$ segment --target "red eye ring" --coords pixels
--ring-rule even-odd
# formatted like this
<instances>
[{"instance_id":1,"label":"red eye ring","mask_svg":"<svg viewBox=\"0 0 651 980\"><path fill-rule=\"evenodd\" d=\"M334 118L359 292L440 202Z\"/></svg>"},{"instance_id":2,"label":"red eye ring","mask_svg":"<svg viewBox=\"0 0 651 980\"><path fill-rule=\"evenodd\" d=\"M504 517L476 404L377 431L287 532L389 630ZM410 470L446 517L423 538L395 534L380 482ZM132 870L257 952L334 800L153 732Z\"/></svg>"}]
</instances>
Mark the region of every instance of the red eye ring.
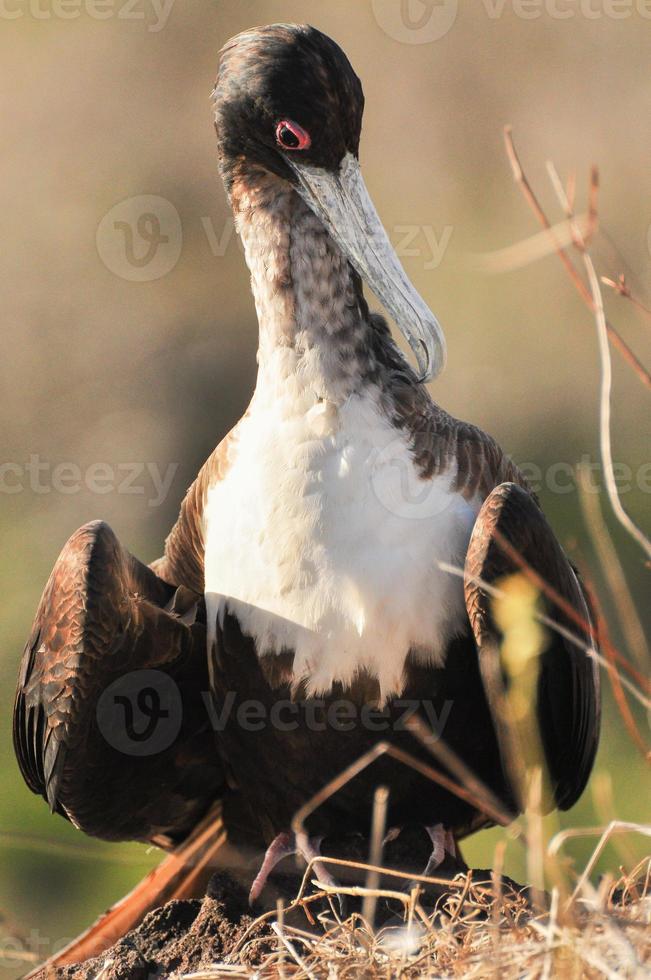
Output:
<instances>
[{"instance_id":1,"label":"red eye ring","mask_svg":"<svg viewBox=\"0 0 651 980\"><path fill-rule=\"evenodd\" d=\"M309 148L311 144L311 138L308 132L297 123L291 120L284 119L278 122L276 129L276 138L277 142L284 150L295 151L305 150Z\"/></svg>"}]
</instances>

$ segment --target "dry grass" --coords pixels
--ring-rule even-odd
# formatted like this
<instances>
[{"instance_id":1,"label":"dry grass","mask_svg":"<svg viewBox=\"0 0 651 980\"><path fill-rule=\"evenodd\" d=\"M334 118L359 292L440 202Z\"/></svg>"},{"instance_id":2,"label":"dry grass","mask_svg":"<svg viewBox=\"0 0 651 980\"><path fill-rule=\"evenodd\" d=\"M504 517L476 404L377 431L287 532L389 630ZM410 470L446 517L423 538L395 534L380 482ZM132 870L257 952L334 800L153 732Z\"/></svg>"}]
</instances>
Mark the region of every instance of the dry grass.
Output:
<instances>
[{"instance_id":1,"label":"dry grass","mask_svg":"<svg viewBox=\"0 0 651 980\"><path fill-rule=\"evenodd\" d=\"M396 906L395 922L376 930L358 913L343 921L331 913L313 918L307 905L305 929L283 924L283 916L262 916L226 962L183 976L182 980L200 980L220 977L352 978L479 977L520 978L647 977L651 969L651 857L615 882L606 882L597 894L587 885L581 901L563 901L555 888L542 910L534 911L525 892L497 883L473 882L472 872L457 877L452 888L427 910L421 902L419 888L409 895L377 888L373 893L379 902L390 902ZM368 889L341 889L345 893L365 896ZM278 948L261 955L273 936ZM310 904L325 894L323 889L307 900Z\"/></svg>"}]
</instances>

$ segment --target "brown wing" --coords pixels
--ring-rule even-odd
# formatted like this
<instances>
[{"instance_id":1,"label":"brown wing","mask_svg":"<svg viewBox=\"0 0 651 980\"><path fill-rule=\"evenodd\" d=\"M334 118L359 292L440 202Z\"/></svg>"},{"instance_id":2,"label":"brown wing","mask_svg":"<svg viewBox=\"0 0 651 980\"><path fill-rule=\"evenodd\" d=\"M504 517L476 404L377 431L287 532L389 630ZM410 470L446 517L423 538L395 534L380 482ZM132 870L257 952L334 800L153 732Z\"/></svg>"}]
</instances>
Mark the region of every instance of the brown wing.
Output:
<instances>
[{"instance_id":1,"label":"brown wing","mask_svg":"<svg viewBox=\"0 0 651 980\"><path fill-rule=\"evenodd\" d=\"M128 554L107 524L95 521L79 529L66 544L47 582L22 660L14 713L14 747L23 776L32 791L42 794L52 808L89 833L107 839L136 839L169 842L183 838L222 791L224 780L203 696L208 691L203 598L183 588L176 589Z\"/></svg>"},{"instance_id":2,"label":"brown wing","mask_svg":"<svg viewBox=\"0 0 651 980\"><path fill-rule=\"evenodd\" d=\"M223 439L202 467L197 477L189 489L182 503L179 518L166 539L164 556L152 564L152 568L164 581L185 586L200 594L204 593L204 530L202 517L206 496L210 487L223 479L231 464L237 441L237 425Z\"/></svg>"},{"instance_id":3,"label":"brown wing","mask_svg":"<svg viewBox=\"0 0 651 980\"><path fill-rule=\"evenodd\" d=\"M579 581L543 514L530 493L512 483L502 483L491 492L480 510L469 545L465 566L465 592L467 609L479 651L480 666L498 730L504 723L496 696L496 679L501 685L503 677L499 656L500 635L491 613L491 597L478 579L489 585L498 585L501 578L519 570L517 555L549 586L560 602L547 595L544 599L547 615L590 647L589 612ZM549 628L546 648L541 656L538 689L537 718L556 805L562 809L570 808L582 793L592 768L598 744L600 725L600 691L598 667L581 646ZM568 606L584 624L583 629L568 612Z\"/></svg>"}]
</instances>

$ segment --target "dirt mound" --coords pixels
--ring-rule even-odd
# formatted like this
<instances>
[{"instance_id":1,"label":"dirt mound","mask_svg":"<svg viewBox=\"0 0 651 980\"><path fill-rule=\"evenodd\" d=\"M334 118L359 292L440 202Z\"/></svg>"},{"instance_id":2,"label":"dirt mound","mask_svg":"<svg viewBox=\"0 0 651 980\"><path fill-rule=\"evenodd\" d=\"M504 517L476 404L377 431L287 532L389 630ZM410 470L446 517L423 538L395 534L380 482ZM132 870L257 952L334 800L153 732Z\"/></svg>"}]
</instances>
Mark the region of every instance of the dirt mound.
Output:
<instances>
[{"instance_id":1,"label":"dirt mound","mask_svg":"<svg viewBox=\"0 0 651 980\"><path fill-rule=\"evenodd\" d=\"M109 950L96 959L55 970L54 976L68 980L80 980L101 975L102 980L152 980L156 977L195 972L199 968L223 961L232 951L254 920L248 905L244 889L226 876L219 876L203 900L173 901L147 915L140 926L128 934Z\"/></svg>"},{"instance_id":2,"label":"dirt mound","mask_svg":"<svg viewBox=\"0 0 651 980\"><path fill-rule=\"evenodd\" d=\"M151 980L157 977L181 977L218 964L236 964L241 969L254 968L279 947L279 937L271 929L279 899L285 908L284 925L316 936L324 934L320 916L326 915L331 921L343 911L347 915L361 912L361 898L349 894L342 899L334 898L336 908L330 906L331 899L322 897L288 909L300 890L304 872L293 858L287 858L273 876L264 892L264 905L252 911L248 902L248 889L252 876L251 869L246 866L218 872L211 879L205 896L202 900L172 901L147 915L139 926L98 957L79 964L61 967L38 974L38 980ZM384 864L411 874L422 870L428 858L429 841L422 831L404 834L386 847ZM331 843L323 849L325 854L353 862L367 860L368 841L357 838ZM376 925L404 925L404 905L400 900L383 897L377 904ZM337 881L349 891L366 883L366 872L351 867L336 867ZM447 887L444 883L425 892L420 902L431 911L449 892L458 895L459 885ZM382 886L402 892L409 888L409 879L383 876ZM461 868L449 862L442 870L442 877L451 879ZM490 872L473 872L474 880L490 881Z\"/></svg>"}]
</instances>

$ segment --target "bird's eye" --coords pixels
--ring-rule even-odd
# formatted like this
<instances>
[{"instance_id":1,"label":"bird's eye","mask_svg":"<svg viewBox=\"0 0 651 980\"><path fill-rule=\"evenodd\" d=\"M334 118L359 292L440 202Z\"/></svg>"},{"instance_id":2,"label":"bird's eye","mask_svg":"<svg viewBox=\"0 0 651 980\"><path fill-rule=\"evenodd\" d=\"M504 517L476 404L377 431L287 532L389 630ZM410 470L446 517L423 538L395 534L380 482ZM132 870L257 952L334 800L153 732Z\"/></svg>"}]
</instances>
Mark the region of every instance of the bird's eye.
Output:
<instances>
[{"instance_id":1,"label":"bird's eye","mask_svg":"<svg viewBox=\"0 0 651 980\"><path fill-rule=\"evenodd\" d=\"M286 150L305 150L309 148L311 144L311 139L309 133L298 124L290 120L281 120L276 127L276 138L279 145Z\"/></svg>"}]
</instances>

